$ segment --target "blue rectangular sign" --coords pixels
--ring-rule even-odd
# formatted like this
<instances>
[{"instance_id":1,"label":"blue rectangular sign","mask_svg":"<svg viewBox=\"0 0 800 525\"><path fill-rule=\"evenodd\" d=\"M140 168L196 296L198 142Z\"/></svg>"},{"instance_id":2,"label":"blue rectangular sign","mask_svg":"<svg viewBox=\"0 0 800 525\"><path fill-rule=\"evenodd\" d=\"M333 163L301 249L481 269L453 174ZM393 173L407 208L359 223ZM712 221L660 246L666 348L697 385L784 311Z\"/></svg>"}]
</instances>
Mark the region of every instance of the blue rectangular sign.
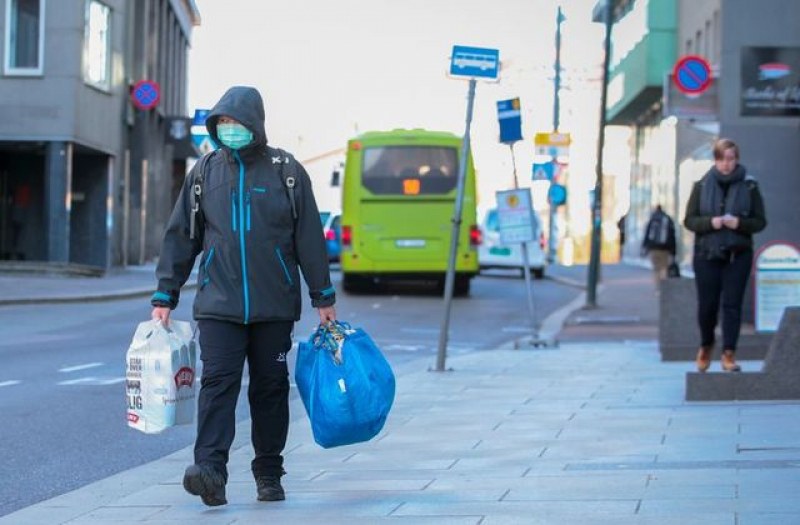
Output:
<instances>
[{"instance_id":1,"label":"blue rectangular sign","mask_svg":"<svg viewBox=\"0 0 800 525\"><path fill-rule=\"evenodd\" d=\"M500 143L511 143L522 140L521 125L521 115L519 98L497 101L498 117L500 128Z\"/></svg>"},{"instance_id":2,"label":"blue rectangular sign","mask_svg":"<svg viewBox=\"0 0 800 525\"><path fill-rule=\"evenodd\" d=\"M555 167L553 162L547 162L545 163L534 163L532 170L532 180L545 180L552 181L554 177Z\"/></svg>"},{"instance_id":3,"label":"blue rectangular sign","mask_svg":"<svg viewBox=\"0 0 800 525\"><path fill-rule=\"evenodd\" d=\"M454 76L496 80L499 74L499 50L493 49L469 47L455 45L452 50L451 61L450 74Z\"/></svg>"}]
</instances>

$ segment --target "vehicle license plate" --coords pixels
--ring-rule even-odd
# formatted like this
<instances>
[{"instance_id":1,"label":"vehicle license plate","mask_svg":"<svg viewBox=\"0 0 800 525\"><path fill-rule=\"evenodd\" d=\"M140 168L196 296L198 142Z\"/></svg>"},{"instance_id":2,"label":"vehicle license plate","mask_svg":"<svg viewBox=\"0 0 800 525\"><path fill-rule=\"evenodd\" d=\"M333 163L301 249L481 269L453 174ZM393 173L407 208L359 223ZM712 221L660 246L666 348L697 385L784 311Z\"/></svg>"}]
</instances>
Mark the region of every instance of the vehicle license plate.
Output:
<instances>
[{"instance_id":1,"label":"vehicle license plate","mask_svg":"<svg viewBox=\"0 0 800 525\"><path fill-rule=\"evenodd\" d=\"M426 241L423 239L399 239L395 241L395 245L400 248L420 248L426 246Z\"/></svg>"}]
</instances>

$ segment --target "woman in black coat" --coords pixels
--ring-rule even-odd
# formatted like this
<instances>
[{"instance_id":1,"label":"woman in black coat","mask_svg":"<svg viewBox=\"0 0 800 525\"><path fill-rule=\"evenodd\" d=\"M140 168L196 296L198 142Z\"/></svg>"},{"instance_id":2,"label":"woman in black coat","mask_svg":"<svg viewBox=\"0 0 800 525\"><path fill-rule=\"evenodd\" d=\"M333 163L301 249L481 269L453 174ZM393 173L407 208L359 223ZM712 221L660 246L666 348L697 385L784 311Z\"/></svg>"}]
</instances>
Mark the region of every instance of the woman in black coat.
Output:
<instances>
[{"instance_id":1,"label":"woman in black coat","mask_svg":"<svg viewBox=\"0 0 800 525\"><path fill-rule=\"evenodd\" d=\"M714 165L702 179L694 184L686 210L684 226L695 233L693 265L698 299L698 319L701 335L701 342L696 359L697 370L704 372L709 368L714 346L714 335L721 299L723 348L721 360L722 369L726 371L740 371L735 359L736 346L740 332L742 304L753 261L753 235L766 227L764 204L757 183L739 162L739 150L737 145L729 139L719 139L714 146Z\"/></svg>"}]
</instances>

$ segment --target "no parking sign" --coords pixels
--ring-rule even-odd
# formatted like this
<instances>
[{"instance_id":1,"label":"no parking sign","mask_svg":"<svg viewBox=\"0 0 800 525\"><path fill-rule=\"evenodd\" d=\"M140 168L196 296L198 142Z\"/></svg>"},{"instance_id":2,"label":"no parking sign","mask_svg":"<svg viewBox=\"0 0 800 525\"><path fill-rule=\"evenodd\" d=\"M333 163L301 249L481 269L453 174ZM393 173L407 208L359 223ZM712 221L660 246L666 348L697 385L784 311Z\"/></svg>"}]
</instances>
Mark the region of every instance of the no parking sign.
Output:
<instances>
[{"instance_id":1,"label":"no parking sign","mask_svg":"<svg viewBox=\"0 0 800 525\"><path fill-rule=\"evenodd\" d=\"M139 80L133 87L131 91L131 98L134 106L141 110L149 110L154 108L157 106L160 99L160 87L157 82L150 80Z\"/></svg>"},{"instance_id":2,"label":"no parking sign","mask_svg":"<svg viewBox=\"0 0 800 525\"><path fill-rule=\"evenodd\" d=\"M687 55L682 57L676 62L673 72L673 80L677 88L686 95L698 95L706 91L712 82L711 67L708 61L702 57L697 55Z\"/></svg>"}]
</instances>

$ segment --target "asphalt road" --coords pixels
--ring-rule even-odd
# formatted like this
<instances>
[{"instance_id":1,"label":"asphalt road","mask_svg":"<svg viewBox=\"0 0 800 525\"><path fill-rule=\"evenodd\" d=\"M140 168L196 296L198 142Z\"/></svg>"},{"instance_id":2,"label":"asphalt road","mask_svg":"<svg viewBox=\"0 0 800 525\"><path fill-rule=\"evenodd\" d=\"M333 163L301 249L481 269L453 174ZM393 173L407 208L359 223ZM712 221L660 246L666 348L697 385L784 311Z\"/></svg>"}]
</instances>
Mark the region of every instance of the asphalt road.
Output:
<instances>
[{"instance_id":1,"label":"asphalt road","mask_svg":"<svg viewBox=\"0 0 800 525\"><path fill-rule=\"evenodd\" d=\"M0 433L3 450L0 460L0 516L164 456L194 443L194 426L175 427L159 435L145 435L125 425L124 357L137 323L150 318L147 299L82 304L52 304L0 308ZM421 286L393 286L376 293L352 296L341 293L337 305L338 317L369 332L395 366L421 358L421 366L434 367L445 303L441 297ZM524 282L516 272L497 272L474 279L470 297L455 299L452 306L448 354L485 351L531 332ZM580 291L547 279L533 282L538 320L571 301ZM295 340L306 339L316 324L316 312L307 306L303 319L296 325ZM192 294L187 292L173 318L189 319ZM240 397L238 420L247 418L246 387ZM334 274L335 285L340 289L338 272ZM295 412L292 417L306 417Z\"/></svg>"}]
</instances>

